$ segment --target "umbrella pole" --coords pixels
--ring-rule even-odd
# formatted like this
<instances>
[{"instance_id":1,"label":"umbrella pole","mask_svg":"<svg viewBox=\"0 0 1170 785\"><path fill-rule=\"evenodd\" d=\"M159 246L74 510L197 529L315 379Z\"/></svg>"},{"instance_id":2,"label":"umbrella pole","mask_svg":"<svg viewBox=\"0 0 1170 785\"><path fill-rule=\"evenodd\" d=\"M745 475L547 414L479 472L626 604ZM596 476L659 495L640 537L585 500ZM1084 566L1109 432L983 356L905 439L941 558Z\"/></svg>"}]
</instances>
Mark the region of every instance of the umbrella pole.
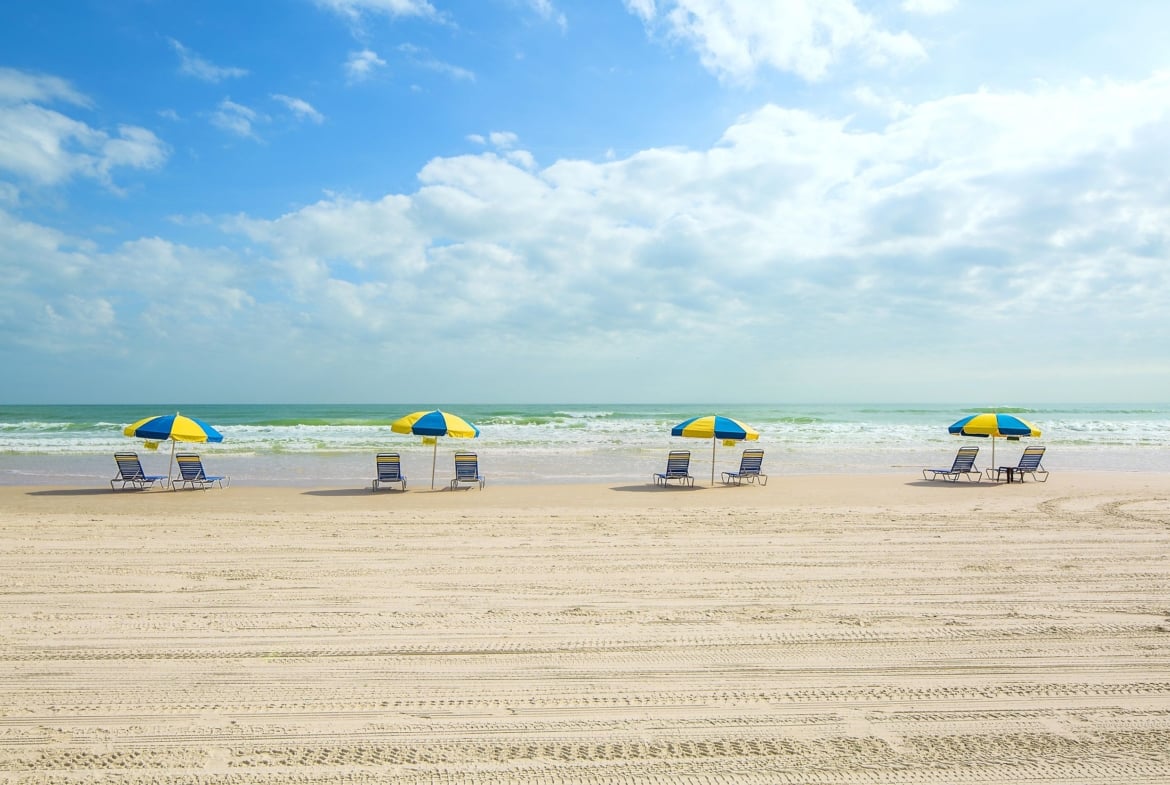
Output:
<instances>
[{"instance_id":1,"label":"umbrella pole","mask_svg":"<svg viewBox=\"0 0 1170 785\"><path fill-rule=\"evenodd\" d=\"M432 471L431 484L431 488L433 491L434 485L435 469L436 465L437 455L437 442L438 436L434 437L433 448Z\"/></svg>"},{"instance_id":2,"label":"umbrella pole","mask_svg":"<svg viewBox=\"0 0 1170 785\"><path fill-rule=\"evenodd\" d=\"M175 441L172 437L172 445L170 457L170 461L168 467L168 484L173 488L173 484L171 478L173 468L175 451Z\"/></svg>"},{"instance_id":3,"label":"umbrella pole","mask_svg":"<svg viewBox=\"0 0 1170 785\"><path fill-rule=\"evenodd\" d=\"M712 443L712 449L711 472L711 486L714 487L715 463L716 440L713 436Z\"/></svg>"}]
</instances>

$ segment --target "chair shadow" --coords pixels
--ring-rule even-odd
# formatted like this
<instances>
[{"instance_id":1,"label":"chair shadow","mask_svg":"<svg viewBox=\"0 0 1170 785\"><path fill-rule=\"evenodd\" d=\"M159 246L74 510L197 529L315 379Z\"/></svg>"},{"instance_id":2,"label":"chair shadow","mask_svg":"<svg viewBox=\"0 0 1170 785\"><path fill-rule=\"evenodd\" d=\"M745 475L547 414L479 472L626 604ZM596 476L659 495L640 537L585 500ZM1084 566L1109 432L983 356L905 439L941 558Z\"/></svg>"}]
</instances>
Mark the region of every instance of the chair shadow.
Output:
<instances>
[{"instance_id":1,"label":"chair shadow","mask_svg":"<svg viewBox=\"0 0 1170 785\"><path fill-rule=\"evenodd\" d=\"M937 487L968 486L974 488L994 486L1002 483L981 480L972 482L965 480L954 482L939 480L917 480L908 482L905 485L916 487Z\"/></svg>"},{"instance_id":2,"label":"chair shadow","mask_svg":"<svg viewBox=\"0 0 1170 785\"><path fill-rule=\"evenodd\" d=\"M169 488L138 489L132 488L113 490L106 488L74 488L72 489L60 489L29 491L26 495L33 496L64 497L97 496L101 495L110 496L122 493L132 493L136 494L149 493L169 492Z\"/></svg>"}]
</instances>

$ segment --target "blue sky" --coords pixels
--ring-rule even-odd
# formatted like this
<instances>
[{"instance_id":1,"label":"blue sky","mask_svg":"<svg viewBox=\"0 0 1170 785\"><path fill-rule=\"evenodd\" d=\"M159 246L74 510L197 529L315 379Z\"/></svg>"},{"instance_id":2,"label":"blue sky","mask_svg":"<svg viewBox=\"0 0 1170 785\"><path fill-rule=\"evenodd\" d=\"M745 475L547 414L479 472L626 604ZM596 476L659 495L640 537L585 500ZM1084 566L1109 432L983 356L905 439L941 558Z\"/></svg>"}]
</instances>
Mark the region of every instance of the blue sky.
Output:
<instances>
[{"instance_id":1,"label":"blue sky","mask_svg":"<svg viewBox=\"0 0 1170 785\"><path fill-rule=\"evenodd\" d=\"M256 3L162 0L44 0L4 10L0 50L0 402L410 402L951 401L978 404L1165 400L1170 384L1170 49L1170 3L1028 0L288 0Z\"/></svg>"}]
</instances>

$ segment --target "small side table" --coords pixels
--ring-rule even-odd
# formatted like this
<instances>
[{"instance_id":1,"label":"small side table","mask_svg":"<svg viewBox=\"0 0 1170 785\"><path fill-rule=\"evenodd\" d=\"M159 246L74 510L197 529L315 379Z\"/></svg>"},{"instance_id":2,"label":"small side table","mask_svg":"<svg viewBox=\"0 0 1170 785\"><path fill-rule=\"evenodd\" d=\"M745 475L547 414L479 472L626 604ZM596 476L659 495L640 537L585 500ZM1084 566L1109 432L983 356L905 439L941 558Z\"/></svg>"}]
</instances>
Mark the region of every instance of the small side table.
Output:
<instances>
[{"instance_id":1,"label":"small side table","mask_svg":"<svg viewBox=\"0 0 1170 785\"><path fill-rule=\"evenodd\" d=\"M999 469L999 472L1006 474L1006 482L1009 484L1014 481L1016 472L1015 467L1003 467Z\"/></svg>"}]
</instances>

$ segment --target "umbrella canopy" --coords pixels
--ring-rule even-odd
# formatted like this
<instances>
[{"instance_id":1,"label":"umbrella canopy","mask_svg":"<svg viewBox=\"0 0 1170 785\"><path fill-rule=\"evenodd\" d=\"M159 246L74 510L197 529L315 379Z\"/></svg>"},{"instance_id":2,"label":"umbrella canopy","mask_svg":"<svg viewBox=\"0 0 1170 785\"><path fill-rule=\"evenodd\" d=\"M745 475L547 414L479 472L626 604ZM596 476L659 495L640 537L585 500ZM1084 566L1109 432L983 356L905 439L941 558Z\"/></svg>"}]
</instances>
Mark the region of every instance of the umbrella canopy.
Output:
<instances>
[{"instance_id":1,"label":"umbrella canopy","mask_svg":"<svg viewBox=\"0 0 1170 785\"><path fill-rule=\"evenodd\" d=\"M125 436L155 441L172 440L171 461L168 467L168 483L173 469L175 441L198 443L221 443L224 437L214 428L201 420L176 413L172 415L159 415L145 418L126 427L123 431Z\"/></svg>"},{"instance_id":2,"label":"umbrella canopy","mask_svg":"<svg viewBox=\"0 0 1170 785\"><path fill-rule=\"evenodd\" d=\"M459 438L477 438L480 434L479 428L459 416L438 410L432 411L417 411L395 420L391 425L391 430L396 433L417 435L429 437L449 436ZM433 451L431 488L434 488L435 465L437 456L437 438L435 438Z\"/></svg>"},{"instance_id":3,"label":"umbrella canopy","mask_svg":"<svg viewBox=\"0 0 1170 785\"><path fill-rule=\"evenodd\" d=\"M750 427L734 419L718 415L706 415L689 419L671 428L671 435L698 438L710 438L712 443L711 484L714 485L715 465L715 440L757 440L760 434Z\"/></svg>"},{"instance_id":4,"label":"umbrella canopy","mask_svg":"<svg viewBox=\"0 0 1170 785\"><path fill-rule=\"evenodd\" d=\"M215 428L200 420L177 413L172 415L162 415L144 418L124 428L124 435L156 441L170 440L196 443L207 442L219 443L223 441L223 436Z\"/></svg>"},{"instance_id":5,"label":"umbrella canopy","mask_svg":"<svg viewBox=\"0 0 1170 785\"><path fill-rule=\"evenodd\" d=\"M966 416L953 424L948 428L949 433L956 435L992 438L992 468L995 468L995 439L1009 437L1040 437L1042 432L1030 423L1012 414L993 412L986 412Z\"/></svg>"},{"instance_id":6,"label":"umbrella canopy","mask_svg":"<svg viewBox=\"0 0 1170 785\"><path fill-rule=\"evenodd\" d=\"M479 429L459 416L438 410L414 412L396 420L391 425L391 430L397 433L427 436L450 436L462 438L474 438L480 435Z\"/></svg>"},{"instance_id":7,"label":"umbrella canopy","mask_svg":"<svg viewBox=\"0 0 1170 785\"><path fill-rule=\"evenodd\" d=\"M736 420L718 415L708 415L689 419L673 427L671 431L671 436L736 440L753 440L758 439L759 435L754 429Z\"/></svg>"}]
</instances>

